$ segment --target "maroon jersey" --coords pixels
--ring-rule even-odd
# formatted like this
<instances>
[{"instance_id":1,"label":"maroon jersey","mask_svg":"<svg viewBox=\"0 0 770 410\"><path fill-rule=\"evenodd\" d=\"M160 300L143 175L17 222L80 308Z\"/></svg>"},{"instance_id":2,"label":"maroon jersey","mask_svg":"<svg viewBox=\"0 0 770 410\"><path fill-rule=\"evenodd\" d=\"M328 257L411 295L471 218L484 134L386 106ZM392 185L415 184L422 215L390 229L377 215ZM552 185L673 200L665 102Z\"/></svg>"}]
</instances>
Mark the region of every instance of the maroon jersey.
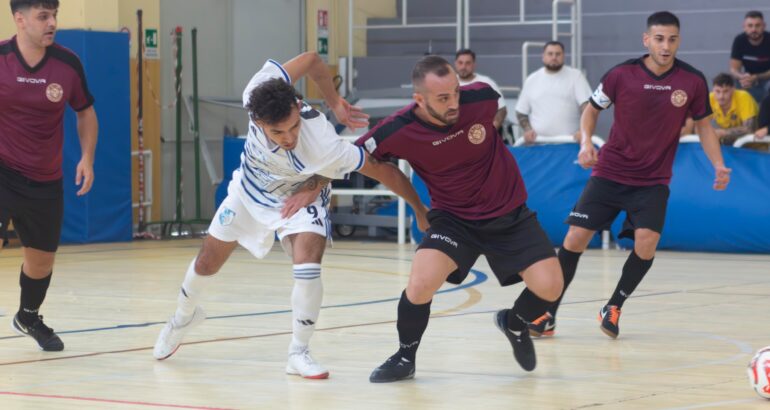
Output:
<instances>
[{"instance_id":1,"label":"maroon jersey","mask_svg":"<svg viewBox=\"0 0 770 410\"><path fill-rule=\"evenodd\" d=\"M30 179L42 182L60 179L62 175L63 120L66 102L77 112L92 106L94 100L89 92L80 60L72 51L56 44L49 46L42 61L34 67L29 67L22 57L15 37L0 43L0 164L19 172Z\"/></svg>"},{"instance_id":2,"label":"maroon jersey","mask_svg":"<svg viewBox=\"0 0 770 410\"><path fill-rule=\"evenodd\" d=\"M523 204L526 199L526 190L517 165L513 157L504 145L493 124L493 120L498 109L497 101L500 95L485 83L474 83L460 88L459 120L452 126L440 127L429 124L419 119L414 112L416 105L411 104L385 119L357 141L357 145L364 146L373 157L382 160L394 158L407 160L415 171L426 183L431 199L431 208L444 210L461 218L475 220L493 218L506 214Z\"/></svg>"},{"instance_id":3,"label":"maroon jersey","mask_svg":"<svg viewBox=\"0 0 770 410\"><path fill-rule=\"evenodd\" d=\"M629 60L616 66L606 73L589 101L596 109L603 110L614 104L614 120L608 140L599 152L598 162L593 169L592 176L602 177L625 185L644 186L670 183L673 161L678 145L681 128L688 116L698 120L711 115L707 83L702 73L686 63L676 59L672 68L658 77L645 67L643 58Z\"/></svg>"}]
</instances>

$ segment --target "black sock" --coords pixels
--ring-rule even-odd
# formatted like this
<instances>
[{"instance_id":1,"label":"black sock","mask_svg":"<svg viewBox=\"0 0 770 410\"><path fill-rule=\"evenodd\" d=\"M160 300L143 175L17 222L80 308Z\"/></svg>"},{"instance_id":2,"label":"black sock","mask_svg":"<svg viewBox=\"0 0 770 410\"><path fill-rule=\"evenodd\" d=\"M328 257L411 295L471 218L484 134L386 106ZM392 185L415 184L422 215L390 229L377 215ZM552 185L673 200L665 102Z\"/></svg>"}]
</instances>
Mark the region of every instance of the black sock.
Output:
<instances>
[{"instance_id":1,"label":"black sock","mask_svg":"<svg viewBox=\"0 0 770 410\"><path fill-rule=\"evenodd\" d=\"M427 327L429 319L431 302L419 305L415 305L409 301L404 290L399 301L398 309L397 330L398 328L400 346L399 353L405 358L413 362L415 361L416 353L421 339L424 332Z\"/></svg>"},{"instance_id":2,"label":"black sock","mask_svg":"<svg viewBox=\"0 0 770 410\"><path fill-rule=\"evenodd\" d=\"M623 267L622 274L617 286L607 305L614 305L621 308L626 299L632 294L652 265L654 258L649 260L643 260L637 255L635 251L632 251Z\"/></svg>"},{"instance_id":3,"label":"black sock","mask_svg":"<svg viewBox=\"0 0 770 410\"><path fill-rule=\"evenodd\" d=\"M18 312L19 320L26 325L32 325L38 318L38 311L44 300L51 280L51 274L44 278L38 280L28 277L23 271L23 266L20 275L20 279L19 283L21 288L20 306Z\"/></svg>"},{"instance_id":4,"label":"black sock","mask_svg":"<svg viewBox=\"0 0 770 410\"><path fill-rule=\"evenodd\" d=\"M554 302L544 300L537 296L527 288L525 288L515 302L513 308L508 312L507 319L509 329L515 331L520 331L525 329L527 325L545 313L546 311Z\"/></svg>"},{"instance_id":5,"label":"black sock","mask_svg":"<svg viewBox=\"0 0 770 410\"><path fill-rule=\"evenodd\" d=\"M557 301L548 310L551 315L555 317L557 311L569 285L574 278L579 259L583 252L573 252L566 249L562 246L558 252L558 258L563 274L564 287L561 295Z\"/></svg>"}]
</instances>

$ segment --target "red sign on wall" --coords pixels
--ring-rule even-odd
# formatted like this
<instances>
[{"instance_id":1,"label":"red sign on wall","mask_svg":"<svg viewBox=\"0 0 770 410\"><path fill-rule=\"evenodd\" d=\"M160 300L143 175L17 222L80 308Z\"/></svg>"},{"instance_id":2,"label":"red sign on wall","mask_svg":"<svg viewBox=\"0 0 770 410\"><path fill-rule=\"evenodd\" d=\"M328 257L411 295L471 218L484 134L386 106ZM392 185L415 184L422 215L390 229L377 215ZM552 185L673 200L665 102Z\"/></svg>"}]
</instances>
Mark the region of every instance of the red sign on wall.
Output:
<instances>
[{"instance_id":1,"label":"red sign on wall","mask_svg":"<svg viewBox=\"0 0 770 410\"><path fill-rule=\"evenodd\" d=\"M326 10L318 10L317 19L317 21L318 29L328 29L328 11Z\"/></svg>"}]
</instances>

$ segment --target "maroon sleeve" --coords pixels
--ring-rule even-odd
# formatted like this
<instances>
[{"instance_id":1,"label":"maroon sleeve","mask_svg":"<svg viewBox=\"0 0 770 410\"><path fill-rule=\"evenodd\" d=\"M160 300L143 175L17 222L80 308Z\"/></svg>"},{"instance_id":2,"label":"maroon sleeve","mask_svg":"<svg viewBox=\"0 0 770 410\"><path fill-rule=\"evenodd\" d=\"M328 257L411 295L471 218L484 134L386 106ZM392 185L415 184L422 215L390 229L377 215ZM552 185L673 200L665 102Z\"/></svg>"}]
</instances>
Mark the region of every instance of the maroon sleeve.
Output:
<instances>
[{"instance_id":1,"label":"maroon sleeve","mask_svg":"<svg viewBox=\"0 0 770 410\"><path fill-rule=\"evenodd\" d=\"M388 117L381 121L372 129L358 139L355 144L363 147L370 155L379 160L384 161L403 158L405 154L403 145L398 142L403 140L400 135L405 131L405 119L399 115L407 109L404 109Z\"/></svg>"},{"instance_id":2,"label":"maroon sleeve","mask_svg":"<svg viewBox=\"0 0 770 410\"><path fill-rule=\"evenodd\" d=\"M707 117L711 115L712 111L709 99L709 95L708 86L705 77L701 74L696 82L694 94L689 108L690 116L696 121Z\"/></svg>"},{"instance_id":3,"label":"maroon sleeve","mask_svg":"<svg viewBox=\"0 0 770 410\"><path fill-rule=\"evenodd\" d=\"M72 85L72 92L69 98L68 103L74 110L79 112L92 106L95 101L88 88L86 79L82 65L79 59L75 58L73 61L72 68L74 71Z\"/></svg>"}]
</instances>

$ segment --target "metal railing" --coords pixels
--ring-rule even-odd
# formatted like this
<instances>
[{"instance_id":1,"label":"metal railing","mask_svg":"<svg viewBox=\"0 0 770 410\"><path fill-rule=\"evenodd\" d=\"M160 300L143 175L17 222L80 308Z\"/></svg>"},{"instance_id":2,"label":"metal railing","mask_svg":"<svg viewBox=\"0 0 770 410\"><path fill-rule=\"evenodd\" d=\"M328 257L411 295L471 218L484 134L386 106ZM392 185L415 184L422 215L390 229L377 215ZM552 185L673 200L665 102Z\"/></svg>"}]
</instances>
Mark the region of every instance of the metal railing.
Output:
<instances>
[{"instance_id":1,"label":"metal railing","mask_svg":"<svg viewBox=\"0 0 770 410\"><path fill-rule=\"evenodd\" d=\"M407 12L407 0L401 0L402 15L400 24L354 25L354 0L348 0L348 44L347 75L346 81L348 93L352 92L353 88L354 66L353 68L354 40L353 36L354 30L361 29L392 29L415 28L429 28L452 27L456 27L456 49L461 48L462 42L462 16L463 2L469 0L456 0L456 19L454 23L428 23L412 24L408 23Z\"/></svg>"},{"instance_id":2,"label":"metal railing","mask_svg":"<svg viewBox=\"0 0 770 410\"><path fill-rule=\"evenodd\" d=\"M577 69L582 69L582 0L552 0L552 14L551 19L537 20L526 20L526 0L519 0L519 18L515 20L487 21L483 22L471 22L470 9L470 0L456 0L457 10L455 23L430 23L412 24L408 23L407 8L408 0L401 0L401 24L354 25L354 0L348 0L348 52L346 62L346 87L349 96L354 88L354 30L421 28L456 27L456 49L469 48L471 39L470 27L479 27L525 26L540 25L550 25L552 29L551 40L555 41L562 37L570 37L571 66ZM558 19L559 5L570 5L570 19ZM527 70L527 57L522 55L522 77L526 80ZM563 32L559 31L560 25L569 25L569 32ZM524 42L531 45L540 44L544 45L544 42Z\"/></svg>"}]
</instances>

